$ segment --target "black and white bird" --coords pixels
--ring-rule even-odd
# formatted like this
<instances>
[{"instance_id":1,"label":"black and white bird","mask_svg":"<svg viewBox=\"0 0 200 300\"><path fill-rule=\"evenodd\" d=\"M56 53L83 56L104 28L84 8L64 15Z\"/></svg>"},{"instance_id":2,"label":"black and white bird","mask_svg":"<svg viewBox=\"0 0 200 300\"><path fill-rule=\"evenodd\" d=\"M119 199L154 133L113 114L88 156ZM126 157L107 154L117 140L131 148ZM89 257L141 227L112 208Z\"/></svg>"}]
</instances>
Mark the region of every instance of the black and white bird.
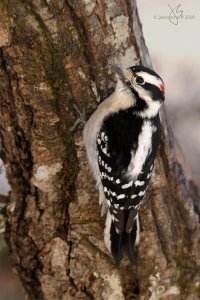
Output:
<instances>
[{"instance_id":1,"label":"black and white bird","mask_svg":"<svg viewBox=\"0 0 200 300\"><path fill-rule=\"evenodd\" d=\"M133 261L135 257L135 247L139 242L139 222L138 213L144 198L154 166L154 162L160 141L160 124L159 111L164 101L164 83L160 76L155 72L143 66L134 66L126 69L110 65L111 70L116 73L117 79L117 84L114 93L100 104L87 122L84 129L84 143L86 148L88 159L99 189L99 202L102 207L102 215L106 214L106 221L104 233L104 239L107 247L111 252L117 264L121 262L124 252L128 255L129 259Z\"/></svg>"}]
</instances>

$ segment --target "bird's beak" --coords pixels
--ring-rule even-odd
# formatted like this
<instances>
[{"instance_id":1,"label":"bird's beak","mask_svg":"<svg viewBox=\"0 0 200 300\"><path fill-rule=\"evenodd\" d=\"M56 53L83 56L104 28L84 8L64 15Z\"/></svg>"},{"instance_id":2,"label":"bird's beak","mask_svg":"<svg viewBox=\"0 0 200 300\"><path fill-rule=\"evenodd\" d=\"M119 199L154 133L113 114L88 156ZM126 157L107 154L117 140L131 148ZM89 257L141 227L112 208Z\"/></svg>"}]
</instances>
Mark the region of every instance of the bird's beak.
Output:
<instances>
[{"instance_id":1,"label":"bird's beak","mask_svg":"<svg viewBox=\"0 0 200 300\"><path fill-rule=\"evenodd\" d=\"M128 80L132 80L131 79L133 75L133 74L130 68L121 68L114 65L108 64L110 65L108 65L110 69L122 79L126 81Z\"/></svg>"},{"instance_id":2,"label":"bird's beak","mask_svg":"<svg viewBox=\"0 0 200 300\"><path fill-rule=\"evenodd\" d=\"M116 74L122 79L126 79L126 75L125 77L123 70L121 68L114 65L108 64L110 65L108 65L112 72Z\"/></svg>"}]
</instances>

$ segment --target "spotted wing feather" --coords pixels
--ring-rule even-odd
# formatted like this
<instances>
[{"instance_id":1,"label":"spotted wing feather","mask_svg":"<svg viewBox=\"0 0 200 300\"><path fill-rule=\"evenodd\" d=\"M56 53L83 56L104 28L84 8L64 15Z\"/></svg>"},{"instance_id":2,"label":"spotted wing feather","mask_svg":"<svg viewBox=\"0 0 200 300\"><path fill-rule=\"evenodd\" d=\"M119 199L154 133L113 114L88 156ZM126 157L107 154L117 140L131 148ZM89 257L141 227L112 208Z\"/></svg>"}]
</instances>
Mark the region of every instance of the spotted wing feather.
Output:
<instances>
[{"instance_id":1,"label":"spotted wing feather","mask_svg":"<svg viewBox=\"0 0 200 300\"><path fill-rule=\"evenodd\" d=\"M99 168L100 172L100 176L102 183L104 192L109 210L117 231L119 233L124 230L124 211L129 211L131 216L128 220L126 227L126 232L130 231L134 223L134 220L141 205L150 177L150 175L148 179L143 172L139 175L136 181L126 179L123 175L123 170L117 173L114 167L115 161L109 151L108 137L105 131L100 131L97 138L97 151ZM153 168L152 163L149 167L149 172L146 174L150 174Z\"/></svg>"}]
</instances>

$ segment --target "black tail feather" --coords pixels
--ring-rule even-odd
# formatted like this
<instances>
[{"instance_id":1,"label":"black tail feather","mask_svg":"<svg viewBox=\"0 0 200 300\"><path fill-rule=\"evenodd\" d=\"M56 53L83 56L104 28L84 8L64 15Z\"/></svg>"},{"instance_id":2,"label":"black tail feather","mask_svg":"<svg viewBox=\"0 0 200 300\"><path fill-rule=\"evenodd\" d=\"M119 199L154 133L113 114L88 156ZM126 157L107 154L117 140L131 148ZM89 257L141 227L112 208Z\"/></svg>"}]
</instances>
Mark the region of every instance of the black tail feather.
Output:
<instances>
[{"instance_id":1,"label":"black tail feather","mask_svg":"<svg viewBox=\"0 0 200 300\"><path fill-rule=\"evenodd\" d=\"M114 223L112 221L110 229L111 247L111 251L115 261L117 265L119 265L123 257L124 253L125 252L131 262L134 262L136 258L135 243L137 235L137 221L135 220L134 224L130 232L127 233L125 229L126 227L126 221L125 224L124 229L121 233L117 233L116 230Z\"/></svg>"},{"instance_id":2,"label":"black tail feather","mask_svg":"<svg viewBox=\"0 0 200 300\"><path fill-rule=\"evenodd\" d=\"M114 224L112 221L110 233L111 235L111 251L114 259L117 265L119 265L123 256L125 241L125 232L119 233L119 235L116 231L116 229Z\"/></svg>"},{"instance_id":3,"label":"black tail feather","mask_svg":"<svg viewBox=\"0 0 200 300\"><path fill-rule=\"evenodd\" d=\"M125 244L125 250L128 257L131 262L134 262L136 258L135 242L136 238L137 228L137 223L136 220L132 228L132 230L128 233L126 233Z\"/></svg>"}]
</instances>

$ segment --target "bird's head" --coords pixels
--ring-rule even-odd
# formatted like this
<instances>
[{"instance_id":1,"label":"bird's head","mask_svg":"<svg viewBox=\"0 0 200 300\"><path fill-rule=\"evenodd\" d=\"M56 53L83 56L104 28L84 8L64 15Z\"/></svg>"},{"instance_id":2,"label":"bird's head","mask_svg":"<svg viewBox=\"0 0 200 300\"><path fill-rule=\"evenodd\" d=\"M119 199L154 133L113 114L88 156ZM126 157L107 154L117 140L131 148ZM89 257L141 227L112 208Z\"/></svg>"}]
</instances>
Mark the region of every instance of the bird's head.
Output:
<instances>
[{"instance_id":1,"label":"bird's head","mask_svg":"<svg viewBox=\"0 0 200 300\"><path fill-rule=\"evenodd\" d=\"M120 68L116 66L109 65L111 70L118 75L118 79L125 88L133 94L135 112L142 117L150 118L156 116L161 106L165 99L165 90L164 83L160 76L154 71L142 66L134 66L127 68ZM117 85L117 87L121 85Z\"/></svg>"}]
</instances>

